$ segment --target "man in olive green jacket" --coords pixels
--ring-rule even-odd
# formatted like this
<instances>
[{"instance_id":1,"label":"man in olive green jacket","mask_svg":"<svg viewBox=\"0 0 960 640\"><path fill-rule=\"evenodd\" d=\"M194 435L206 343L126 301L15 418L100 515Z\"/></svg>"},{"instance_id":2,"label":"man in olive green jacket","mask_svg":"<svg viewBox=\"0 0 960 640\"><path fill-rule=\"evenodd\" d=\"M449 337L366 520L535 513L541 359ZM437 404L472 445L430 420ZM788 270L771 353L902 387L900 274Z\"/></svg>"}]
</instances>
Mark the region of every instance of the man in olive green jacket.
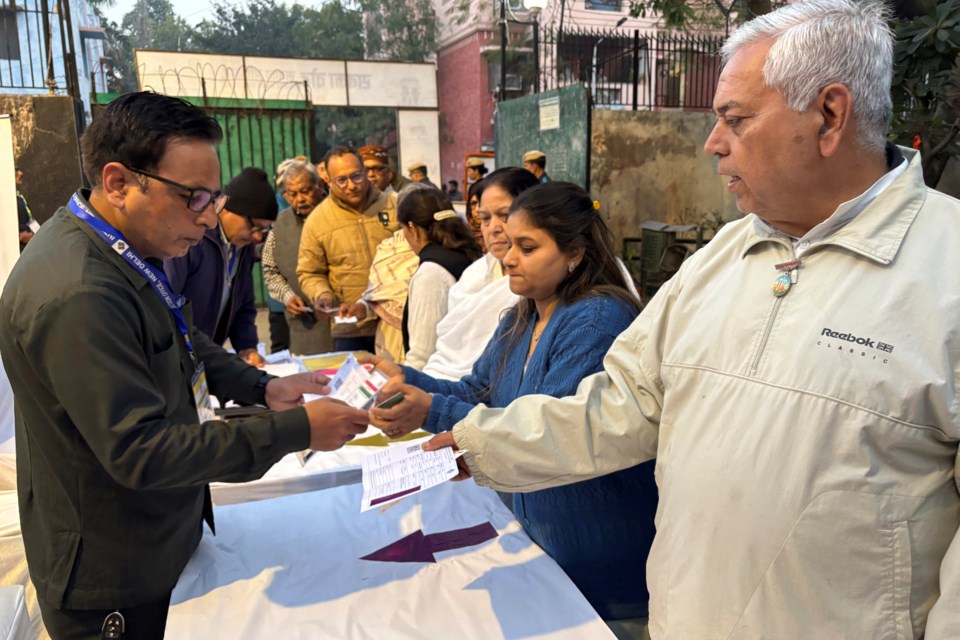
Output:
<instances>
[{"instance_id":1,"label":"man in olive green jacket","mask_svg":"<svg viewBox=\"0 0 960 640\"><path fill-rule=\"evenodd\" d=\"M127 638L162 639L171 591L201 537L204 519L213 528L208 482L256 479L286 453L307 448L334 450L366 428L366 413L326 399L302 405L302 392L322 393L326 379L310 373L275 379L227 353L194 328L190 306L171 294L160 260L184 255L213 225L226 200L219 190L220 170L215 148L222 134L217 123L186 102L149 92L118 97L88 128L82 139L84 167L94 190L80 190L37 234L12 272L0 299L0 353L15 394L19 506L27 561L47 630L52 638L98 638L106 620L123 621ZM278 411L259 417L223 421L213 417L204 388L222 399L265 404Z\"/></svg>"}]
</instances>

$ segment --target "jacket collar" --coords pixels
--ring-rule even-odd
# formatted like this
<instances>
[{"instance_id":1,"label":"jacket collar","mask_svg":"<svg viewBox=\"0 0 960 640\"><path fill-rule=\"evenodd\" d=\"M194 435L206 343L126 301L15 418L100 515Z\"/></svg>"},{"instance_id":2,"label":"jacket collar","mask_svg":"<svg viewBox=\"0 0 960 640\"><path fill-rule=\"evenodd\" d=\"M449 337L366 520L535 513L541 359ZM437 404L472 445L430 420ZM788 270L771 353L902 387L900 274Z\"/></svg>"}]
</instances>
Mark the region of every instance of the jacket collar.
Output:
<instances>
[{"instance_id":1,"label":"jacket collar","mask_svg":"<svg viewBox=\"0 0 960 640\"><path fill-rule=\"evenodd\" d=\"M891 263L898 251L909 228L925 201L926 193L920 154L914 150L898 147L899 152L909 161L906 171L901 175L850 222L829 237L815 243L814 247L835 245L884 265ZM746 237L741 257L745 257L751 249L759 244L769 242L790 246L791 240L787 235L777 231L752 214L753 218Z\"/></svg>"},{"instance_id":2,"label":"jacket collar","mask_svg":"<svg viewBox=\"0 0 960 640\"><path fill-rule=\"evenodd\" d=\"M110 246L87 224L71 212L68 207L64 207L66 214L92 241L92 245L104 255L109 260L115 264L120 272L131 284L137 290L150 286L148 280L141 274ZM104 219L101 213L95 209L89 200L91 189L82 188L76 193L97 217ZM143 259L156 271L163 272L163 264L161 260L152 258Z\"/></svg>"}]
</instances>

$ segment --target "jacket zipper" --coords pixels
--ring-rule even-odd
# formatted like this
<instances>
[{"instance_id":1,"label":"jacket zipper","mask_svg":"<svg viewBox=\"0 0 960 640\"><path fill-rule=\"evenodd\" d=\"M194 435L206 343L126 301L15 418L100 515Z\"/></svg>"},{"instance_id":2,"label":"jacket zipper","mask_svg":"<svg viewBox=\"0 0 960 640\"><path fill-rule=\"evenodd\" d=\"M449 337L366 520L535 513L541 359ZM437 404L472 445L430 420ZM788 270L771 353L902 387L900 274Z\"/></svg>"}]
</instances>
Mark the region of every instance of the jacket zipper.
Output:
<instances>
[{"instance_id":1,"label":"jacket zipper","mask_svg":"<svg viewBox=\"0 0 960 640\"><path fill-rule=\"evenodd\" d=\"M771 333L773 324L775 322L783 297L775 298L774 307L766 325L761 342L751 368L751 375L755 375L757 371L760 361Z\"/></svg>"},{"instance_id":2,"label":"jacket zipper","mask_svg":"<svg viewBox=\"0 0 960 640\"><path fill-rule=\"evenodd\" d=\"M762 339L756 354L750 370L751 375L756 375L760 361L765 350L774 323L778 316L779 310L783 300L789 293L789 289L786 294L780 297L775 297L774 305L763 334ZM791 243L790 250L791 260L796 260L796 254Z\"/></svg>"},{"instance_id":3,"label":"jacket zipper","mask_svg":"<svg viewBox=\"0 0 960 640\"><path fill-rule=\"evenodd\" d=\"M364 223L364 219L362 215L361 215L358 221L358 224L362 235L364 248L369 262L372 264L373 257L370 252L369 243Z\"/></svg>"}]
</instances>

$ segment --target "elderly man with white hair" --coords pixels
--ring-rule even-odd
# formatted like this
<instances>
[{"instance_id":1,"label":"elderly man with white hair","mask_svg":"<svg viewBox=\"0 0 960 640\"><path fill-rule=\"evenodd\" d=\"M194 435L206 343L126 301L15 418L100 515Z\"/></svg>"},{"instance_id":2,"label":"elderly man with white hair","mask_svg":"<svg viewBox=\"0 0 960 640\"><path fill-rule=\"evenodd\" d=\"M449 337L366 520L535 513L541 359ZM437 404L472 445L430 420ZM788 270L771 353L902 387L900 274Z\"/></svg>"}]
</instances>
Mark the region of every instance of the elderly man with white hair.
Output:
<instances>
[{"instance_id":1,"label":"elderly man with white hair","mask_svg":"<svg viewBox=\"0 0 960 640\"><path fill-rule=\"evenodd\" d=\"M960 497L956 462L960 437L960 283L950 275L960 272L960 207L956 200L924 186L919 153L887 144L893 40L883 5L873 1L815 0L791 4L746 23L728 40L714 104L717 122L706 144L745 217L724 227L710 244L690 258L607 352L603 371L582 381L575 396L559 399L527 395L504 409L477 408L448 435L436 436L430 447L457 442L476 481L507 491L532 491L600 476L656 457L660 497L656 535L647 568L651 597L650 629L653 639L960 638Z\"/></svg>"}]
</instances>

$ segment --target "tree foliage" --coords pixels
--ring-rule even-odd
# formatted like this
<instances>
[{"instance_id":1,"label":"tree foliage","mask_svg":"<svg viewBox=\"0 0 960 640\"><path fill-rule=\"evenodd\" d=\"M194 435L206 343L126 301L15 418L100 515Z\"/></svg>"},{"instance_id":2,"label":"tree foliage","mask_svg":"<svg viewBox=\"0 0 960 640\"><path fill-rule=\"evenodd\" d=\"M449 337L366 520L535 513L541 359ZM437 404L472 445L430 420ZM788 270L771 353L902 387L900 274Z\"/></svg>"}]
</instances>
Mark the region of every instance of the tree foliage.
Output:
<instances>
[{"instance_id":1,"label":"tree foliage","mask_svg":"<svg viewBox=\"0 0 960 640\"><path fill-rule=\"evenodd\" d=\"M221 1L214 4L215 19L206 19L198 25L193 35L191 49L198 50L234 54L291 57L363 59L363 29L361 13L344 7L340 2L328 2L315 9L297 4L279 4L274 0L251 0L245 5L232 5Z\"/></svg>"},{"instance_id":2,"label":"tree foliage","mask_svg":"<svg viewBox=\"0 0 960 640\"><path fill-rule=\"evenodd\" d=\"M104 0L92 4L106 35L105 50L108 90L119 93L136 90L137 86L135 74L133 50L139 48L178 50L188 46L193 32L188 24L176 14L170 0L137 0L133 7L122 19L120 25L105 18L101 9L113 3Z\"/></svg>"},{"instance_id":3,"label":"tree foliage","mask_svg":"<svg viewBox=\"0 0 960 640\"><path fill-rule=\"evenodd\" d=\"M422 62L437 51L437 17L431 0L358 0L360 7L366 16L367 58L407 62Z\"/></svg>"},{"instance_id":4,"label":"tree foliage","mask_svg":"<svg viewBox=\"0 0 960 640\"><path fill-rule=\"evenodd\" d=\"M960 130L960 70L957 65L960 54L960 0L948 0L938 3L927 1L924 14L909 20L902 20L896 29L895 68L892 90L894 106L894 117L891 127L891 138L908 146L918 143L922 157L925 183L936 187L950 158L960 158L960 147L956 138Z\"/></svg>"},{"instance_id":5,"label":"tree foliage","mask_svg":"<svg viewBox=\"0 0 960 640\"><path fill-rule=\"evenodd\" d=\"M630 0L630 12L633 17L659 16L665 28L679 30L696 29L724 29L728 31L732 24L742 22L767 13L783 3L783 0Z\"/></svg>"}]
</instances>

